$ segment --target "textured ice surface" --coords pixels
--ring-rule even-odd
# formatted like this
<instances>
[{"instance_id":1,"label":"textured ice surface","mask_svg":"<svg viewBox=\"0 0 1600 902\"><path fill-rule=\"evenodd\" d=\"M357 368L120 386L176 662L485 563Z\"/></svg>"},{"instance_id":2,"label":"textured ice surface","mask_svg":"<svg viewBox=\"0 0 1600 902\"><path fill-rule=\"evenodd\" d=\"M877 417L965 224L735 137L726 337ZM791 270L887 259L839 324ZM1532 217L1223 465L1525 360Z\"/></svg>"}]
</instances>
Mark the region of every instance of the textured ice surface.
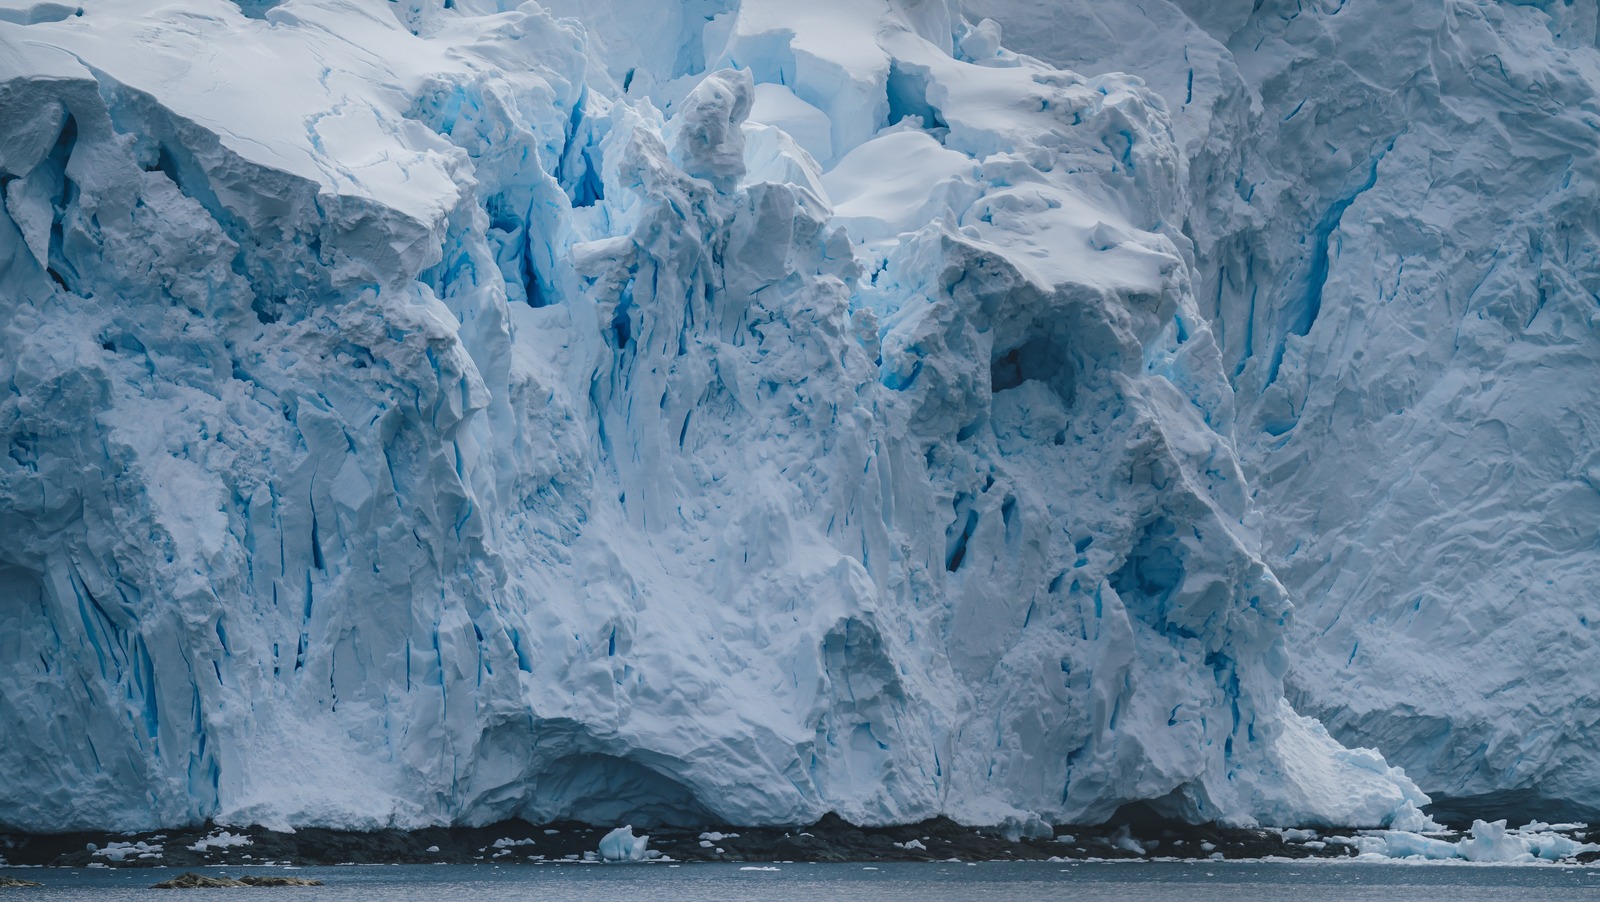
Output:
<instances>
[{"instance_id":1,"label":"textured ice surface","mask_svg":"<svg viewBox=\"0 0 1600 902\"><path fill-rule=\"evenodd\" d=\"M1597 579L1600 569L1600 409L1592 402L1600 347L1600 235L1593 213L1600 184L1600 63L1596 2L1277 2L969 0L969 14L996 17L1011 47L1084 72L1134 71L1164 98L1188 166L1187 233L1195 239L1198 298L1217 338L1236 413L1213 422L1238 445L1254 503L1272 526L1263 532L1269 562L1298 605L1290 636L1292 701L1347 743L1375 746L1431 792L1524 807L1559 798L1600 813L1600 704Z\"/></svg>"},{"instance_id":2,"label":"textured ice surface","mask_svg":"<svg viewBox=\"0 0 1600 902\"><path fill-rule=\"evenodd\" d=\"M1138 77L1075 74L1003 50L994 23L972 25L946 2L96 2L76 16L6 0L0 18L0 822L32 830L221 823L415 826L512 818L655 822L805 823L830 810L862 823L948 815L969 822L1048 831L1047 822L1099 820L1133 799L1191 818L1380 827L1426 800L1376 753L1338 744L1284 699L1291 601L1261 551L1310 532L1273 473L1270 443L1237 426L1282 522L1263 520L1239 462L1236 426L1278 410L1259 395L1265 359L1233 323L1240 284L1222 293L1227 332L1214 332L1216 260L1283 239L1240 195L1234 235L1196 245L1184 225L1238 192L1195 194L1196 174L1223 165ZM1286 352L1278 384L1313 385L1306 341ZM1294 330L1265 301L1260 336Z\"/></svg>"}]
</instances>

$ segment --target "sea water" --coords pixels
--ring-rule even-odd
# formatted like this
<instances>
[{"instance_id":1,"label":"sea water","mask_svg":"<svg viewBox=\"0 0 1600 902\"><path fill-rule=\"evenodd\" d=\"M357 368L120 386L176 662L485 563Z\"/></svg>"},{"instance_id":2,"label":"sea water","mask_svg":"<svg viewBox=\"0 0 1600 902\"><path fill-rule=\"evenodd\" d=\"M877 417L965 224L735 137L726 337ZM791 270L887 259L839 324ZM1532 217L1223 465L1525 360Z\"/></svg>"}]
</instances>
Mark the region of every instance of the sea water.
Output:
<instances>
[{"instance_id":1,"label":"sea water","mask_svg":"<svg viewBox=\"0 0 1600 902\"><path fill-rule=\"evenodd\" d=\"M912 902L970 902L981 899L1163 900L1234 902L1259 899L1471 902L1520 898L1551 900L1600 900L1600 866L1508 866L1343 862L1202 862L1179 862L787 864L744 865L723 863L610 865L565 864L353 866L291 869L245 868L199 869L212 875L283 874L324 880L322 887L185 890L180 899L368 900L427 902L462 899L474 902L590 902L595 899L631 902L809 902L819 899L908 900ZM172 892L148 888L179 873L178 869L11 869L0 873L46 884L43 888L0 890L2 896L19 900L119 900L171 898Z\"/></svg>"}]
</instances>

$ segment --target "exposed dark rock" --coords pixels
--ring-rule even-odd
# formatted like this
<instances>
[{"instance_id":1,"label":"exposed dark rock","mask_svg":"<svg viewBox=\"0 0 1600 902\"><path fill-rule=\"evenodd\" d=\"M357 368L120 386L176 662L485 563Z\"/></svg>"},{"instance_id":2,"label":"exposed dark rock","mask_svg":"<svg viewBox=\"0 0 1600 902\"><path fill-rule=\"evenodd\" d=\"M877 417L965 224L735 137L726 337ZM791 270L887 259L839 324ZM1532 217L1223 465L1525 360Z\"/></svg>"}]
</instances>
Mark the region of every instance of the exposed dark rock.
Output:
<instances>
[{"instance_id":1,"label":"exposed dark rock","mask_svg":"<svg viewBox=\"0 0 1600 902\"><path fill-rule=\"evenodd\" d=\"M320 886L324 883L320 880L278 875L247 875L237 879L221 876L214 877L191 872L187 872L171 880L156 884L152 888L163 889L258 887Z\"/></svg>"},{"instance_id":2,"label":"exposed dark rock","mask_svg":"<svg viewBox=\"0 0 1600 902\"><path fill-rule=\"evenodd\" d=\"M1171 858L1188 859L1324 858L1353 856L1355 848L1335 837L1359 831L1324 830L1311 839L1286 840L1280 831L1190 824L1154 814L1149 807L1128 806L1103 825L1034 825L1032 830L967 827L943 817L899 826L860 827L831 814L806 827L764 827L646 828L635 823L635 833L648 834L651 853L681 862L884 861L1099 859ZM79 867L102 862L113 867L249 867L359 863L493 863L505 865L579 860L593 855L608 828L569 822L537 825L515 820L485 826L360 832L305 828L292 833L213 825L133 835L79 834L0 836L11 864ZM94 850L142 841L162 849L159 858L110 859Z\"/></svg>"},{"instance_id":3,"label":"exposed dark rock","mask_svg":"<svg viewBox=\"0 0 1600 902\"><path fill-rule=\"evenodd\" d=\"M224 888L241 887L248 885L240 881L226 877L214 877L191 872L187 872L172 879L155 884L151 888L160 889Z\"/></svg>"}]
</instances>

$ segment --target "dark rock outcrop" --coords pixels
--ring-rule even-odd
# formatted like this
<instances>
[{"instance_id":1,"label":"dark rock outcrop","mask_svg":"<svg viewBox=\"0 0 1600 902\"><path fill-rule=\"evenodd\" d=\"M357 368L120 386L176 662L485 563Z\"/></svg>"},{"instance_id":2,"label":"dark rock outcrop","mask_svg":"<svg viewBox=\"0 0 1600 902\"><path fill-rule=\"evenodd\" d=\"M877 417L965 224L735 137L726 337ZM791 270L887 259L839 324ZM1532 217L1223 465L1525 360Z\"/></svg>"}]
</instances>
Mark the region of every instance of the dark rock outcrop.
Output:
<instances>
[{"instance_id":1,"label":"dark rock outcrop","mask_svg":"<svg viewBox=\"0 0 1600 902\"><path fill-rule=\"evenodd\" d=\"M214 877L191 872L187 872L172 879L155 884L151 888L160 889L228 888L235 887L242 887L248 885L240 881L226 877Z\"/></svg>"}]
</instances>

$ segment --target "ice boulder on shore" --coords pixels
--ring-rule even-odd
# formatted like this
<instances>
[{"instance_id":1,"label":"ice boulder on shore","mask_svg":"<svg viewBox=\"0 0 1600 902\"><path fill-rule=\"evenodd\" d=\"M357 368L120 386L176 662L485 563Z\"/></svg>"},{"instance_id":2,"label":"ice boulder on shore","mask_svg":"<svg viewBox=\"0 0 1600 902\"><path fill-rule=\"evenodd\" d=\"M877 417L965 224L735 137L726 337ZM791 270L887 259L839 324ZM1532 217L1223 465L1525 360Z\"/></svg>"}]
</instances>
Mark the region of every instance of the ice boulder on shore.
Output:
<instances>
[{"instance_id":1,"label":"ice boulder on shore","mask_svg":"<svg viewBox=\"0 0 1600 902\"><path fill-rule=\"evenodd\" d=\"M598 855L601 860L611 862L634 861L644 861L647 856L648 836L634 836L631 824L609 831L600 841L598 848Z\"/></svg>"}]
</instances>

